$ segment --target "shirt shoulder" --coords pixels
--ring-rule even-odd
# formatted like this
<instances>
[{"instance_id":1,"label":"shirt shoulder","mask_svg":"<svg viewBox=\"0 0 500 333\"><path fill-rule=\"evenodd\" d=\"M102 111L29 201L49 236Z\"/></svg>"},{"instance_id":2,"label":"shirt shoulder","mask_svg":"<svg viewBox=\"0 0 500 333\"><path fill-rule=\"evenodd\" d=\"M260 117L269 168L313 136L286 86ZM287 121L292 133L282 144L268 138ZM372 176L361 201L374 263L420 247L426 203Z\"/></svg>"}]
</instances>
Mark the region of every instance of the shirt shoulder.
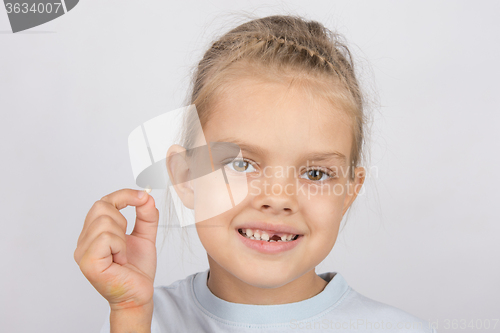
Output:
<instances>
[{"instance_id":1,"label":"shirt shoulder","mask_svg":"<svg viewBox=\"0 0 500 333\"><path fill-rule=\"evenodd\" d=\"M190 275L183 279L178 280L174 282L169 285L158 286L154 288L154 292L153 299L154 297L155 310L159 309L163 307L169 307L174 306L178 308L180 307L184 307L187 305L192 303L192 294L193 296L192 283L194 276L199 273L195 273Z\"/></svg>"},{"instance_id":2,"label":"shirt shoulder","mask_svg":"<svg viewBox=\"0 0 500 333\"><path fill-rule=\"evenodd\" d=\"M350 323L356 322L357 329L364 330L378 330L382 331L389 330L393 332L422 333L436 333L436 330L431 327L430 322L413 315L401 309L375 300L365 296L350 287L345 297L337 310L343 314L348 318Z\"/></svg>"},{"instance_id":3,"label":"shirt shoulder","mask_svg":"<svg viewBox=\"0 0 500 333\"><path fill-rule=\"evenodd\" d=\"M169 285L155 287L153 296L154 306L152 325L152 332L161 332L166 327L175 330L180 329L187 323L182 323L184 318L187 316L193 318L198 313L194 300L193 281L195 275L200 273L194 273L183 279L178 280Z\"/></svg>"}]
</instances>

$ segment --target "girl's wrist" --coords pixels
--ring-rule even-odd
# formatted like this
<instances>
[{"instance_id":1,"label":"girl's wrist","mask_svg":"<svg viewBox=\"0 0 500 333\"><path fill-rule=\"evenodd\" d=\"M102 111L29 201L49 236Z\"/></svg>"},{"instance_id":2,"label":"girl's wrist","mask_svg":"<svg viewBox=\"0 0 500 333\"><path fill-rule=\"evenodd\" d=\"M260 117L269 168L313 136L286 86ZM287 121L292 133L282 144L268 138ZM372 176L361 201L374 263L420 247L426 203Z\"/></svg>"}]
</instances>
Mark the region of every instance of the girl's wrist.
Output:
<instances>
[{"instance_id":1,"label":"girl's wrist","mask_svg":"<svg viewBox=\"0 0 500 333\"><path fill-rule=\"evenodd\" d=\"M110 332L113 333L151 333L151 325L154 306L152 299L150 302L142 306L118 309L111 307L110 318Z\"/></svg>"}]
</instances>

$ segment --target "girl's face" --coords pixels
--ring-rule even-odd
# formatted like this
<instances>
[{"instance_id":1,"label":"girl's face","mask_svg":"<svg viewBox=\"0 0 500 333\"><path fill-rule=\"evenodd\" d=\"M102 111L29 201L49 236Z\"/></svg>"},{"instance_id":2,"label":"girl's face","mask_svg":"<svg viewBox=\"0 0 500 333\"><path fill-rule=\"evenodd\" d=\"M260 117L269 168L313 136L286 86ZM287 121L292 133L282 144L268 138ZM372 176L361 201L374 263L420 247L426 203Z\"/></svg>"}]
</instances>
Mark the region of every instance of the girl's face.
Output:
<instances>
[{"instance_id":1,"label":"girl's face","mask_svg":"<svg viewBox=\"0 0 500 333\"><path fill-rule=\"evenodd\" d=\"M278 288L312 271L328 255L335 243L343 215L354 199L364 179L356 177L355 181L348 182L350 152L352 143L351 120L342 110L335 110L332 105L321 99L312 100L305 92L294 86L289 87L279 83L269 83L248 79L241 79L222 95L204 129L206 142L235 142L240 146L244 161L236 160L226 165L225 170L228 177L245 174L248 186L248 193L244 199L232 208L216 216L196 224L198 235L208 254L212 275L221 272L254 287L265 288ZM237 231L254 222L262 222L292 228L299 236L292 248L272 253L258 250L247 242L264 242L244 238ZM195 212L205 207L217 205L217 190L209 191L201 179L193 182L193 196ZM273 246L287 244L283 242L266 243Z\"/></svg>"}]
</instances>

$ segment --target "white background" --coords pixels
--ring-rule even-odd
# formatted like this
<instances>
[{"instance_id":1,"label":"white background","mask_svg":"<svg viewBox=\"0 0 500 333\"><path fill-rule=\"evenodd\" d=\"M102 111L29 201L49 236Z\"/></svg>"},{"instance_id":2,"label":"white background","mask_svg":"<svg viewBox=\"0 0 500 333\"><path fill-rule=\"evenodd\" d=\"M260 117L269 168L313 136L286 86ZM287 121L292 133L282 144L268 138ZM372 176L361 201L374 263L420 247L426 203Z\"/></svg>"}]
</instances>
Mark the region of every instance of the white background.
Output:
<instances>
[{"instance_id":1,"label":"white background","mask_svg":"<svg viewBox=\"0 0 500 333\"><path fill-rule=\"evenodd\" d=\"M500 3L496 1L266 1L82 1L65 16L22 33L12 34L5 9L0 7L0 157L2 226L0 236L0 323L2 332L98 332L108 313L108 304L82 275L72 255L87 212L97 199L120 188L135 188L127 147L127 134L144 121L181 106L187 91L190 70L200 59L215 33L223 33L243 21L236 15L244 10L256 15L295 14L319 21L345 35L364 75L361 80L378 92L381 107L374 111L372 162L379 174L366 182L366 193L358 198L347 224L330 256L317 268L317 272L340 271L353 288L368 297L396 306L417 316L438 323L439 332L445 332L446 320L491 320L500 318L500 286L498 202L499 133ZM167 284L209 267L196 233L189 234L193 253L175 236L159 254L159 265L155 285ZM131 206L121 211L132 224L136 212ZM155 189L152 193L160 209L164 193ZM466 328L459 332L495 331Z\"/></svg>"}]
</instances>

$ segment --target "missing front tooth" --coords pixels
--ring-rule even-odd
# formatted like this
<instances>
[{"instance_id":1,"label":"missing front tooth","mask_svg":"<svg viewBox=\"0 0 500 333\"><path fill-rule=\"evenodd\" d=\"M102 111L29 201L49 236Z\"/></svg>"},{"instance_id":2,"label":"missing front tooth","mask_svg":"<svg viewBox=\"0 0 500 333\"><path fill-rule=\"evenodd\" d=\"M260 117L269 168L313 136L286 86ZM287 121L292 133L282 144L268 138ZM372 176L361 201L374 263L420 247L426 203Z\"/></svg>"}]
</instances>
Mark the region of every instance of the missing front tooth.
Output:
<instances>
[{"instance_id":1,"label":"missing front tooth","mask_svg":"<svg viewBox=\"0 0 500 333\"><path fill-rule=\"evenodd\" d=\"M274 235L269 239L272 240L276 241L281 240L281 236L280 238L278 235Z\"/></svg>"}]
</instances>

